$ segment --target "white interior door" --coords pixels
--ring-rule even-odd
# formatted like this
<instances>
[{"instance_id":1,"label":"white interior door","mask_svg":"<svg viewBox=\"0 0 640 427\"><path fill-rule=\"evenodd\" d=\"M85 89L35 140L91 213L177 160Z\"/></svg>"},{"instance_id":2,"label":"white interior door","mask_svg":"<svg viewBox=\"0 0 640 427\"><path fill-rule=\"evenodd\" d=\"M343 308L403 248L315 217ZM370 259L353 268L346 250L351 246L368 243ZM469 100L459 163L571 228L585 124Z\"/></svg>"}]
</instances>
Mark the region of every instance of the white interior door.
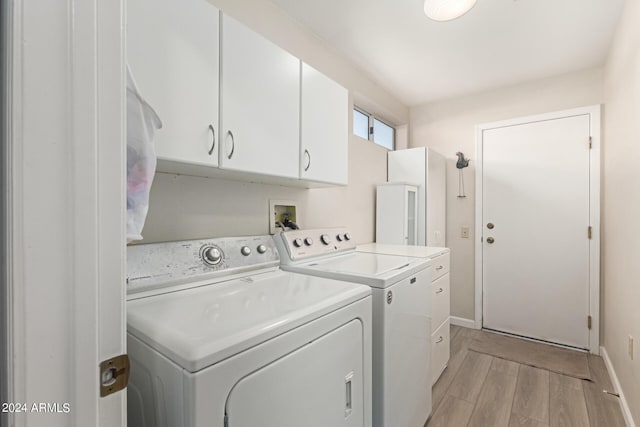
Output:
<instances>
[{"instance_id":1,"label":"white interior door","mask_svg":"<svg viewBox=\"0 0 640 427\"><path fill-rule=\"evenodd\" d=\"M563 117L552 117L483 129L481 135L481 217L478 223L481 233L482 325L487 328L586 349L590 349L590 334L588 323L590 312L590 240L588 234L590 223L590 155L591 115L586 113Z\"/></svg>"}]
</instances>

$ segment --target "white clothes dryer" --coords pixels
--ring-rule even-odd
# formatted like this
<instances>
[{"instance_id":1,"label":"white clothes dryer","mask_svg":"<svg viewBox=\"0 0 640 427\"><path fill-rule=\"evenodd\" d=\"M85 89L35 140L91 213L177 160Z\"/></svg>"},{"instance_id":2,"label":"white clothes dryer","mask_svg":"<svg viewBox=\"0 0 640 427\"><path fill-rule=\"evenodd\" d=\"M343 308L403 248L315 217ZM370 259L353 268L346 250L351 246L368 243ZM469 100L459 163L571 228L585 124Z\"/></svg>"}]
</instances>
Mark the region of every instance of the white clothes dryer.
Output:
<instances>
[{"instance_id":1,"label":"white clothes dryer","mask_svg":"<svg viewBox=\"0 0 640 427\"><path fill-rule=\"evenodd\" d=\"M422 258L356 252L354 240L345 228L285 231L274 236L284 270L343 281L365 284L371 287L373 299L373 427L423 427L431 413L431 312L430 292L431 276L431 262Z\"/></svg>"},{"instance_id":2,"label":"white clothes dryer","mask_svg":"<svg viewBox=\"0 0 640 427\"><path fill-rule=\"evenodd\" d=\"M284 427L371 426L371 293L369 287L281 271L277 252L270 236L201 240L130 246L128 250L128 350L131 363L131 372L128 393L128 425L139 427Z\"/></svg>"}]
</instances>

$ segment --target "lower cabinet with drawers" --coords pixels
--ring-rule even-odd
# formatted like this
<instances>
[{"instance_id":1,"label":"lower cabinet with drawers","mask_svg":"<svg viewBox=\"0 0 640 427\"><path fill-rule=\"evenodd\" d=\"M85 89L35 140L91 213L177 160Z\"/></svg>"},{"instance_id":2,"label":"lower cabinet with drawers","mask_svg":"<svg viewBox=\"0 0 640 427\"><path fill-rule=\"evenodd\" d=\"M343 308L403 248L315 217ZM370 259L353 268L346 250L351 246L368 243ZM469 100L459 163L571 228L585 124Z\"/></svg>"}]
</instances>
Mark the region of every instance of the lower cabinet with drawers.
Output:
<instances>
[{"instance_id":1,"label":"lower cabinet with drawers","mask_svg":"<svg viewBox=\"0 0 640 427\"><path fill-rule=\"evenodd\" d=\"M445 252L432 258L433 277L431 285L432 297L432 316L431 333L432 355L431 367L433 384L437 381L447 365L450 357L450 275L449 271L450 261L450 254L448 250Z\"/></svg>"}]
</instances>

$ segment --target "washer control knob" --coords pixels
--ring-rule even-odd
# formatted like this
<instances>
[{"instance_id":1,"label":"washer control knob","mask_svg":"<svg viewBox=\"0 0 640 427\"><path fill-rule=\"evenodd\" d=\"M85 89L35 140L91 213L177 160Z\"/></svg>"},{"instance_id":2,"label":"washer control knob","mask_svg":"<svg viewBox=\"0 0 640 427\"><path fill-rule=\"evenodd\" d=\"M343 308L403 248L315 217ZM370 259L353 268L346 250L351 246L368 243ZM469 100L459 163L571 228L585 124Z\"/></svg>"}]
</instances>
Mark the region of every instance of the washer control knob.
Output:
<instances>
[{"instance_id":1,"label":"washer control knob","mask_svg":"<svg viewBox=\"0 0 640 427\"><path fill-rule=\"evenodd\" d=\"M323 244L327 245L332 242L328 234L322 234L321 236L321 240Z\"/></svg>"},{"instance_id":2,"label":"washer control knob","mask_svg":"<svg viewBox=\"0 0 640 427\"><path fill-rule=\"evenodd\" d=\"M211 265L215 265L219 264L222 260L223 256L220 250L216 247L211 246L204 249L203 254L203 259L206 264Z\"/></svg>"},{"instance_id":3,"label":"washer control knob","mask_svg":"<svg viewBox=\"0 0 640 427\"><path fill-rule=\"evenodd\" d=\"M293 243L295 247L301 247L303 244L303 240L301 238L297 238L293 240Z\"/></svg>"},{"instance_id":4,"label":"washer control knob","mask_svg":"<svg viewBox=\"0 0 640 427\"><path fill-rule=\"evenodd\" d=\"M341 242L342 240L343 242L343 236L341 234L337 234L336 237L337 241Z\"/></svg>"},{"instance_id":5,"label":"washer control knob","mask_svg":"<svg viewBox=\"0 0 640 427\"><path fill-rule=\"evenodd\" d=\"M350 232L349 234L348 232L344 234L345 241L346 240L348 241L352 239L351 238Z\"/></svg>"},{"instance_id":6,"label":"washer control knob","mask_svg":"<svg viewBox=\"0 0 640 427\"><path fill-rule=\"evenodd\" d=\"M313 239L309 237L308 237L304 239L304 243L308 246L311 246L313 243Z\"/></svg>"},{"instance_id":7,"label":"washer control knob","mask_svg":"<svg viewBox=\"0 0 640 427\"><path fill-rule=\"evenodd\" d=\"M260 254L264 254L267 250L266 246L263 244L261 244L257 246L257 252Z\"/></svg>"},{"instance_id":8,"label":"washer control knob","mask_svg":"<svg viewBox=\"0 0 640 427\"><path fill-rule=\"evenodd\" d=\"M247 246L243 246L241 249L241 254L245 256L249 256L251 253L251 249Z\"/></svg>"}]
</instances>

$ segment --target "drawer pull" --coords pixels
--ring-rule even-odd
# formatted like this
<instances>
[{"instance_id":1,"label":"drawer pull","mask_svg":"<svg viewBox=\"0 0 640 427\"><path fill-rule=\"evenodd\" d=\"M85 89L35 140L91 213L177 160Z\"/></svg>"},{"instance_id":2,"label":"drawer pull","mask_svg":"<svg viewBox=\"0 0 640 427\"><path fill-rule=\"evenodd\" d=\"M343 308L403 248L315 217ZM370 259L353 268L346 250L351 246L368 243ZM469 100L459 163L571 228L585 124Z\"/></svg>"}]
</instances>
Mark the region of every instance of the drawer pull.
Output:
<instances>
[{"instance_id":1,"label":"drawer pull","mask_svg":"<svg viewBox=\"0 0 640 427\"><path fill-rule=\"evenodd\" d=\"M440 288L434 293L438 294L443 292L444 291L443 288Z\"/></svg>"},{"instance_id":2,"label":"drawer pull","mask_svg":"<svg viewBox=\"0 0 640 427\"><path fill-rule=\"evenodd\" d=\"M443 337L441 335L438 340L437 339L436 344L441 342L443 341Z\"/></svg>"},{"instance_id":3,"label":"drawer pull","mask_svg":"<svg viewBox=\"0 0 640 427\"><path fill-rule=\"evenodd\" d=\"M438 271L443 269L444 267L445 266L441 265L435 268L437 269L434 270Z\"/></svg>"}]
</instances>

